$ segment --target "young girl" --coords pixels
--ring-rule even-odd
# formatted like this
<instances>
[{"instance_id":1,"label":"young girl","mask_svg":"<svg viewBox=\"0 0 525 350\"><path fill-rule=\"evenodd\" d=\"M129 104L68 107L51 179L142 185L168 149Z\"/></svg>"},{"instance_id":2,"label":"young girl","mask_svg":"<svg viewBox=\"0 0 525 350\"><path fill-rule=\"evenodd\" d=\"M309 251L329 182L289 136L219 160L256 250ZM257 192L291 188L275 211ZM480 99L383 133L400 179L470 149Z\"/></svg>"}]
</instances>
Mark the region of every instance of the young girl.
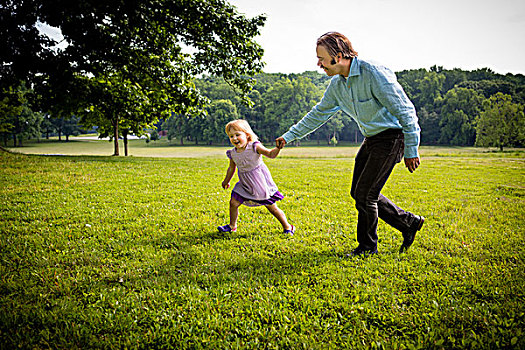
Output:
<instances>
[{"instance_id":1,"label":"young girl","mask_svg":"<svg viewBox=\"0 0 525 350\"><path fill-rule=\"evenodd\" d=\"M219 232L234 232L237 228L238 209L241 204L252 207L264 205L279 221L283 227L284 233L291 234L295 232L294 226L289 224L283 211L277 207L276 201L283 199L284 197L278 190L267 167L264 163L261 154L274 159L280 152L280 148L267 149L259 142L257 137L251 128L247 121L239 119L230 122L226 125L225 130L231 142L235 147L225 152L230 160L224 181L222 183L222 187L226 189L230 187L230 181L234 174L237 167L239 180L235 185L232 191L229 210L230 214L230 225L218 226Z\"/></svg>"}]
</instances>

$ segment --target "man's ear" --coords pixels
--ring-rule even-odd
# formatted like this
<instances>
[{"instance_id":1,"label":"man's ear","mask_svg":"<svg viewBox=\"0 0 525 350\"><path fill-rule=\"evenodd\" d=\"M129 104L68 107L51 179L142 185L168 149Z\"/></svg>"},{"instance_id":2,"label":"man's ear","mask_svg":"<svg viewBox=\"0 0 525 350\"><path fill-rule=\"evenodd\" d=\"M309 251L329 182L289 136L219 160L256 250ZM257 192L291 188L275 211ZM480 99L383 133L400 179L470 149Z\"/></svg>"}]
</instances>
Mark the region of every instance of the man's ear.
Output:
<instances>
[{"instance_id":1,"label":"man's ear","mask_svg":"<svg viewBox=\"0 0 525 350\"><path fill-rule=\"evenodd\" d=\"M330 64L333 65L340 62L342 59L342 54L340 53L338 53L336 57L331 60Z\"/></svg>"}]
</instances>

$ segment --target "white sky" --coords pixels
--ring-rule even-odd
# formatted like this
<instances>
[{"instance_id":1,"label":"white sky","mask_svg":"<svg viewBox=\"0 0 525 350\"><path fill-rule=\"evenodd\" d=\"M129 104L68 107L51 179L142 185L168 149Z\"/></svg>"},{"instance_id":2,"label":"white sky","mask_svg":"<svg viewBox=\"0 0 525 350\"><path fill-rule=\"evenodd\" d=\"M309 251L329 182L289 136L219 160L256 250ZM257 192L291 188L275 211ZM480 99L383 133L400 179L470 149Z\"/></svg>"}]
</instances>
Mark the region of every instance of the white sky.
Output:
<instances>
[{"instance_id":1,"label":"white sky","mask_svg":"<svg viewBox=\"0 0 525 350\"><path fill-rule=\"evenodd\" d=\"M242 13L250 18L263 13L267 15L266 23L256 40L264 49L265 73L298 73L314 70L321 72L316 65L315 42L318 37L328 31L339 31L349 38L360 57L379 61L395 71L407 69L429 68L434 65L441 66L447 69L458 68L469 70L488 67L498 73L525 74L525 0L228 0Z\"/></svg>"}]
</instances>

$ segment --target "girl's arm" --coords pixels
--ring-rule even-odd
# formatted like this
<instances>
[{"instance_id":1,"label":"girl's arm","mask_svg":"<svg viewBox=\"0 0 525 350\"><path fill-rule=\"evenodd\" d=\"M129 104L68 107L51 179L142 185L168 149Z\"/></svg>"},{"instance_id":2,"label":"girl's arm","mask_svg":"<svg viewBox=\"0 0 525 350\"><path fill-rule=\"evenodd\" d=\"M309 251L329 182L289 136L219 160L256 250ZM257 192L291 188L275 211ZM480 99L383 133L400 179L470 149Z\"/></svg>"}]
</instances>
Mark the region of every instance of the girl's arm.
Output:
<instances>
[{"instance_id":1,"label":"girl's arm","mask_svg":"<svg viewBox=\"0 0 525 350\"><path fill-rule=\"evenodd\" d=\"M226 189L230 187L230 181L232 178L234 174L236 169L236 165L234 161L231 158L230 160L229 167L228 167L225 178L222 183L222 186L225 190Z\"/></svg>"},{"instance_id":2,"label":"girl's arm","mask_svg":"<svg viewBox=\"0 0 525 350\"><path fill-rule=\"evenodd\" d=\"M257 153L264 155L270 158L276 158L278 155L281 149L276 147L270 150L263 146L262 143L257 143L256 145L256 149Z\"/></svg>"}]
</instances>

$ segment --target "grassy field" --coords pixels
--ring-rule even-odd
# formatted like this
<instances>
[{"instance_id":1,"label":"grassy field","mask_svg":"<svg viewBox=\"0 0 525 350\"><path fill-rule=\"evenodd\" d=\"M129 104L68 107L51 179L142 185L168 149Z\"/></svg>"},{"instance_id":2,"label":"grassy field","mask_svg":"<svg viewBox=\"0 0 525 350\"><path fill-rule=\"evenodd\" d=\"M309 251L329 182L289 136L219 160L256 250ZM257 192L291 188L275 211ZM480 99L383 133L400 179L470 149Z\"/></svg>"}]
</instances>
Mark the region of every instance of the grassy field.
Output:
<instances>
[{"instance_id":1,"label":"grassy field","mask_svg":"<svg viewBox=\"0 0 525 350\"><path fill-rule=\"evenodd\" d=\"M368 258L355 258L347 255L355 246L356 209L348 193L356 147L288 147L279 158L265 161L285 198L280 205L297 229L295 236L284 236L277 221L262 208L241 208L238 232L219 235L215 227L227 223L229 193L220 187L227 165L223 147L202 148L148 145L138 140L131 148L134 157L88 156L49 156L0 153L1 208L0 239L0 348L64 349L77 348L337 349L376 349L525 348L525 231L523 225L525 197L525 153L518 151L499 153L479 149L443 148L422 148L422 167L412 175L401 166L396 167L383 193L404 208L428 218L410 251L400 256L401 234L381 222L379 226L379 255ZM85 147L85 142L76 141L66 147L53 141L16 149L25 153L78 154L74 147ZM106 155L113 153L110 142L97 140L109 146Z\"/></svg>"},{"instance_id":2,"label":"grassy field","mask_svg":"<svg viewBox=\"0 0 525 350\"><path fill-rule=\"evenodd\" d=\"M71 137L70 142L58 141L56 137L46 140L25 142L23 147L7 147L9 151L25 154L56 155L81 155L110 156L114 153L113 142L93 138L89 135L89 139L82 137ZM223 146L219 145L207 146L200 145L197 147L192 143L181 146L178 141L169 142L165 137L158 141L148 143L140 139L129 140L129 156L136 157L161 157L180 158L223 157L227 149L232 148L229 144ZM336 147L323 145L319 146L315 142L303 142L299 148L289 144L282 152L280 157L307 158L329 158L354 157L359 145L341 143ZM508 156L510 152L515 156L525 157L525 151L513 149L501 153L492 148L458 147L428 147L422 146L419 151L423 157L442 156L456 156L495 157ZM120 155L124 155L124 148L122 140L119 140ZM264 143L268 147L273 147L273 143Z\"/></svg>"}]
</instances>

